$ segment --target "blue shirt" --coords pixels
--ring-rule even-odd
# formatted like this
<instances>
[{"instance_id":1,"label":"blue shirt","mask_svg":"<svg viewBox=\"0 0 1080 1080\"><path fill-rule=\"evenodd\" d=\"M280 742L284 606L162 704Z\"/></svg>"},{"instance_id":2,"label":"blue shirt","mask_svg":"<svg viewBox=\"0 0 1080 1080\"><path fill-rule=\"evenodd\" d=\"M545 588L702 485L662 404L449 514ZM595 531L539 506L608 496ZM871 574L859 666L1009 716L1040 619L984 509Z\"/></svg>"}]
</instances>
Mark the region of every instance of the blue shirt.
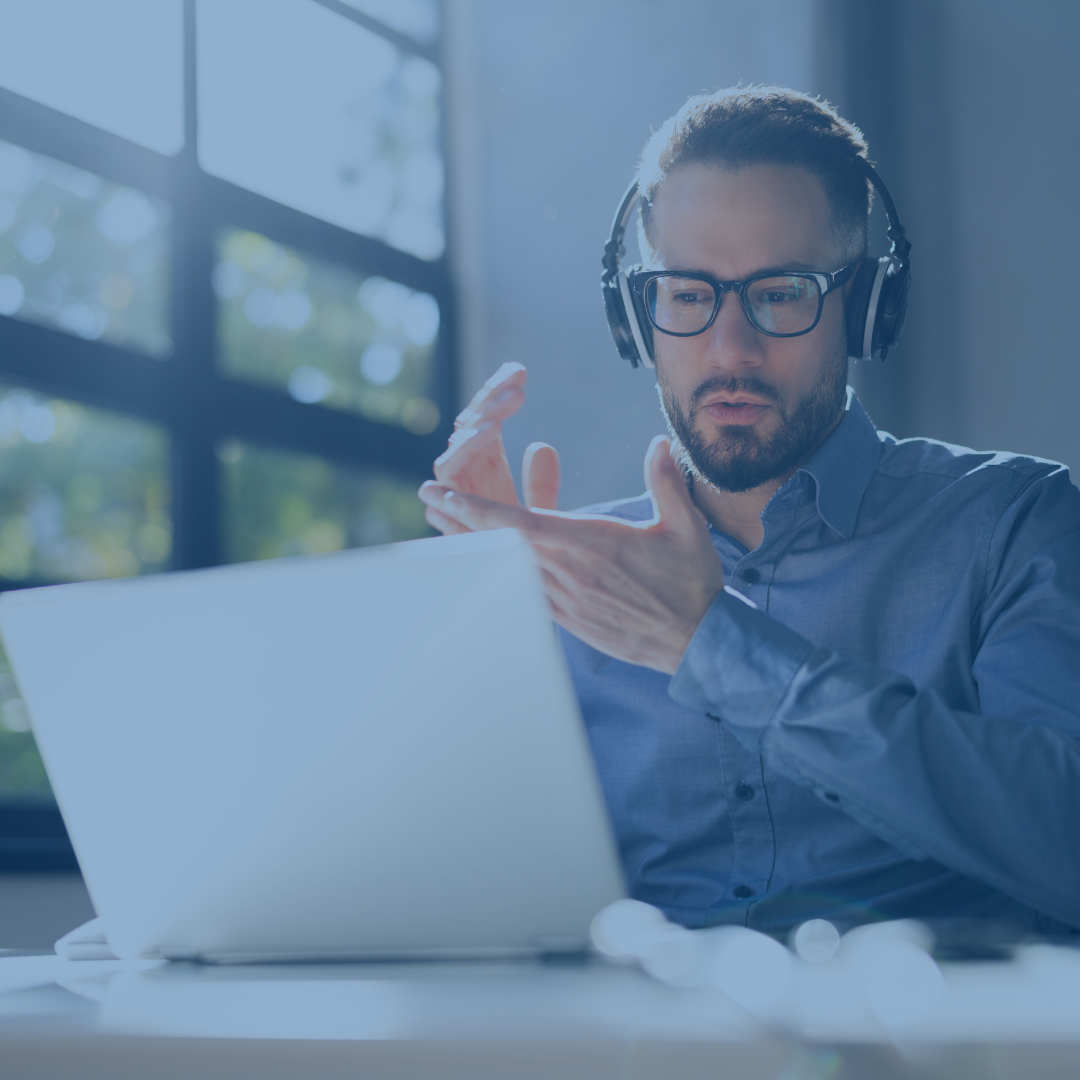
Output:
<instances>
[{"instance_id":1,"label":"blue shirt","mask_svg":"<svg viewBox=\"0 0 1080 1080\"><path fill-rule=\"evenodd\" d=\"M850 392L845 417L811 459L777 491L761 514L765 538L754 552L716 530L711 534L728 582L700 624L674 677L612 659L567 634L562 635L632 894L690 928L732 922L775 933L813 916L847 922L885 917L987 917L1047 932L1080 925L1080 495L1061 464L879 433ZM634 521L652 517L652 501L646 496L598 509Z\"/></svg>"}]
</instances>

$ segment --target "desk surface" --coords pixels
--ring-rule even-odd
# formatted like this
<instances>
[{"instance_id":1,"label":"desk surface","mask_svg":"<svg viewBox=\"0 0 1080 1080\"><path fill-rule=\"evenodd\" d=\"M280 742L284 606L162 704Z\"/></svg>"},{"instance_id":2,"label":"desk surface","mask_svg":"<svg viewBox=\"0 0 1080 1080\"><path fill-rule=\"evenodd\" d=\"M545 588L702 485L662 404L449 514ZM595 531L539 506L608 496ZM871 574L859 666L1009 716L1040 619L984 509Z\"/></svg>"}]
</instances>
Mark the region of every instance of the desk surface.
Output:
<instances>
[{"instance_id":1,"label":"desk surface","mask_svg":"<svg viewBox=\"0 0 1080 1080\"><path fill-rule=\"evenodd\" d=\"M779 1011L755 1016L717 989L673 987L649 978L635 967L601 962L578 964L508 963L372 964L233 967L62 960L52 955L0 957L0 1075L23 1077L216 1077L351 1077L532 1078L639 1080L654 1077L767 1077L771 1080L888 1080L892 1077L1009 1078L1074 1077L1080 1073L1080 951L1043 945L1021 948L1011 963L943 964L944 989L922 1014L890 1027L881 1023L839 964L801 965Z\"/></svg>"}]
</instances>

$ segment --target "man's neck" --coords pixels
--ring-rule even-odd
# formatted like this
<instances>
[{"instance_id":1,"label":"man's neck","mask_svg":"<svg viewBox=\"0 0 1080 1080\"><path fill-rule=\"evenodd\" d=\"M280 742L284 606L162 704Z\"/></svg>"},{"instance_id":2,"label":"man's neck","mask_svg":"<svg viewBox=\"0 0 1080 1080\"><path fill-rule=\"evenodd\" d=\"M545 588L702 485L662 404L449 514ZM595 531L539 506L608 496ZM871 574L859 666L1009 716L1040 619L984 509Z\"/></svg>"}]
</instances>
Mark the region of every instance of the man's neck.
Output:
<instances>
[{"instance_id":1,"label":"man's neck","mask_svg":"<svg viewBox=\"0 0 1080 1080\"><path fill-rule=\"evenodd\" d=\"M713 527L737 540L749 550L753 550L760 546L764 534L761 513L775 492L791 476L793 472L748 491L735 493L719 490L695 478L692 483L691 493L694 503L706 519Z\"/></svg>"},{"instance_id":2,"label":"man's neck","mask_svg":"<svg viewBox=\"0 0 1080 1080\"><path fill-rule=\"evenodd\" d=\"M825 433L804 456L797 467L757 487L743 492L722 491L694 477L691 486L691 496L698 509L713 527L737 540L751 552L761 545L764 535L761 513L775 492L802 467L833 432L844 416L842 411Z\"/></svg>"}]
</instances>

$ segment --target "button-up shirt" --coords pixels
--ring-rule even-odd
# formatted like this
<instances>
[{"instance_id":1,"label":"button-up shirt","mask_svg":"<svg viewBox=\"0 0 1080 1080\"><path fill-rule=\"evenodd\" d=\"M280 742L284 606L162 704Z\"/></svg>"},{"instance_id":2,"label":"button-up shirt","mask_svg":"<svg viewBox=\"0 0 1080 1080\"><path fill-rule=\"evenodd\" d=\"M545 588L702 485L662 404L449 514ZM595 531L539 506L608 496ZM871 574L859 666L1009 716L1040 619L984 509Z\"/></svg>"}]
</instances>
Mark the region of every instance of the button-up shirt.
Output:
<instances>
[{"instance_id":1,"label":"button-up shirt","mask_svg":"<svg viewBox=\"0 0 1080 1080\"><path fill-rule=\"evenodd\" d=\"M1080 495L1061 464L1007 453L984 453L925 439L901 440L877 431L850 391L846 415L811 459L777 490L761 515L765 538L753 552L715 529L711 535L728 583L703 618L674 677L608 657L567 634L562 636L632 893L688 927L736 922L775 933L813 916L845 923L884 917L979 917L1008 920L1042 932L1080 925ZM644 497L594 509L633 521L652 517L652 500Z\"/></svg>"}]
</instances>

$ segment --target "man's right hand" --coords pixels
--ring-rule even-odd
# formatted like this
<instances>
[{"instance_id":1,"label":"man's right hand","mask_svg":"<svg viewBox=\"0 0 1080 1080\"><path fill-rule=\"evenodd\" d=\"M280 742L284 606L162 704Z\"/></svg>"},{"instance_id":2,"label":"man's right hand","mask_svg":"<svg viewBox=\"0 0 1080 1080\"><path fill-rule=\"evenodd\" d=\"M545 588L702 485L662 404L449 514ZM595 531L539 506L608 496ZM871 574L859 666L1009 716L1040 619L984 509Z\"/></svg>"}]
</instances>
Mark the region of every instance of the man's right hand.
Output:
<instances>
[{"instance_id":1,"label":"man's right hand","mask_svg":"<svg viewBox=\"0 0 1080 1080\"><path fill-rule=\"evenodd\" d=\"M518 363L506 363L487 381L457 418L447 449L434 463L436 482L454 490L515 506L519 504L502 437L502 423L519 410L524 402L524 387L527 377L526 369ZM559 457L553 447L543 443L533 443L526 450L523 463L522 480L526 507L556 510L560 479ZM469 531L462 525L453 522L448 529L445 516L437 526L448 533Z\"/></svg>"}]
</instances>

